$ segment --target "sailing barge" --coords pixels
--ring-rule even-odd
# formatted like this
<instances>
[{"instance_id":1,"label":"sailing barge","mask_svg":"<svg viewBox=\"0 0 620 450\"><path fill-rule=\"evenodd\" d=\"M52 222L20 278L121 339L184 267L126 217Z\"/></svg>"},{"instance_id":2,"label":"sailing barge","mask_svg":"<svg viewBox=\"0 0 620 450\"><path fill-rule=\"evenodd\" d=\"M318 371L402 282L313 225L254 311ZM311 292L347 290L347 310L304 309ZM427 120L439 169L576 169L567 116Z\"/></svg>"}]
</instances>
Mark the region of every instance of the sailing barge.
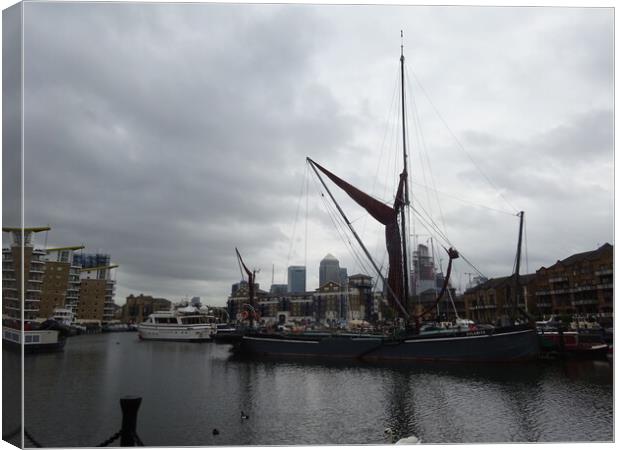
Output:
<instances>
[{"instance_id":1,"label":"sailing barge","mask_svg":"<svg viewBox=\"0 0 620 450\"><path fill-rule=\"evenodd\" d=\"M513 316L506 326L475 329L458 327L431 333L424 332L420 327L420 319L441 300L448 287L453 260L459 257L458 252L450 247L448 251L449 261L443 286L434 305L417 315L410 312L409 297L406 227L409 203L405 117L404 58L401 45L400 65L403 148L403 170L400 175L394 204L390 206L361 191L309 158L307 160L385 286L388 302L396 313L400 321L408 325L398 333L390 335L365 333L361 334L328 332L278 333L247 332L232 350L237 353L256 356L333 358L358 359L366 361L439 361L506 362L533 359L539 355L539 342L535 327L527 325L513 325L517 309L519 267L523 217L521 211L515 280ZM385 237L389 263L387 280L383 275L329 189L321 174L328 178L375 219L385 226ZM249 271L240 260L248 275L250 288L250 304L254 302L253 295L254 273Z\"/></svg>"}]
</instances>

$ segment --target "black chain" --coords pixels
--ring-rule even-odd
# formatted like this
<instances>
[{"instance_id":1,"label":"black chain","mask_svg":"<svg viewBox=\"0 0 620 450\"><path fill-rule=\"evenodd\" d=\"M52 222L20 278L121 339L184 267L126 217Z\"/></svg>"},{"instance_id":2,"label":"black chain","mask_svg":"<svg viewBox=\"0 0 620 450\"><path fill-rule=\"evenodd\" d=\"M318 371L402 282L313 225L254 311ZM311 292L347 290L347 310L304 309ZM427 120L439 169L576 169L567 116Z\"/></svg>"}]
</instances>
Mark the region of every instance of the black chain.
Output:
<instances>
[{"instance_id":1,"label":"black chain","mask_svg":"<svg viewBox=\"0 0 620 450\"><path fill-rule=\"evenodd\" d=\"M144 445L140 438L139 437L136 433L134 433L134 437L136 442L138 446L143 447Z\"/></svg>"},{"instance_id":2,"label":"black chain","mask_svg":"<svg viewBox=\"0 0 620 450\"><path fill-rule=\"evenodd\" d=\"M113 435L109 438L95 447L106 447L121 436L121 431L119 431ZM24 429L24 434L27 439L31 441L33 445L38 448L44 447L37 441ZM138 435L134 433L134 438L138 446L144 447L144 445ZM20 428L9 434L10 435L3 436L3 440L16 434L21 430L21 426Z\"/></svg>"},{"instance_id":3,"label":"black chain","mask_svg":"<svg viewBox=\"0 0 620 450\"><path fill-rule=\"evenodd\" d=\"M24 429L24 433L25 437L29 439L35 447L40 448L44 447L39 443Z\"/></svg>"},{"instance_id":4,"label":"black chain","mask_svg":"<svg viewBox=\"0 0 620 450\"><path fill-rule=\"evenodd\" d=\"M120 437L121 433L121 431L119 431L113 435L109 438L98 445L95 447L105 447Z\"/></svg>"}]
</instances>

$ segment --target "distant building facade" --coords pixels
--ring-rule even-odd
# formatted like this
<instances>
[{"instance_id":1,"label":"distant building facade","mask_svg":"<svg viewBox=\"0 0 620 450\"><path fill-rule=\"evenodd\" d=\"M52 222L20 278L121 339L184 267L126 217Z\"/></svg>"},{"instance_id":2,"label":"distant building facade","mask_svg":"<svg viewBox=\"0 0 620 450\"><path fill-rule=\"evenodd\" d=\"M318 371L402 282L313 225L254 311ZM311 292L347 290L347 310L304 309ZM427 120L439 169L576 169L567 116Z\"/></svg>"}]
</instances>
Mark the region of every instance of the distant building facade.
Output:
<instances>
[{"instance_id":1,"label":"distant building facade","mask_svg":"<svg viewBox=\"0 0 620 450\"><path fill-rule=\"evenodd\" d=\"M304 323L319 323L329 326L337 326L345 320L367 320L371 314L375 314L375 318L379 316L380 304L380 298L376 297L372 291L372 278L366 275L358 274L348 278L349 284L343 287L338 283L329 281L312 292L265 292L257 289L255 301L255 309L259 313L261 322L265 324ZM249 293L246 285L239 288L227 301L227 310L231 321L241 321L243 311L248 308L243 306L249 303Z\"/></svg>"},{"instance_id":2,"label":"distant building facade","mask_svg":"<svg viewBox=\"0 0 620 450\"><path fill-rule=\"evenodd\" d=\"M417 295L435 288L436 280L434 262L432 257L429 253L429 248L425 245L419 244L416 251L413 252L412 265L413 280L412 285L412 294Z\"/></svg>"},{"instance_id":3,"label":"distant building facade","mask_svg":"<svg viewBox=\"0 0 620 450\"><path fill-rule=\"evenodd\" d=\"M125 323L142 323L151 313L159 311L165 311L169 310L171 306L171 302L164 298L155 298L151 296L142 294L135 296L132 294L126 298L126 303L121 308L120 320Z\"/></svg>"},{"instance_id":4,"label":"distant building facade","mask_svg":"<svg viewBox=\"0 0 620 450\"><path fill-rule=\"evenodd\" d=\"M50 227L24 228L3 227L3 231L11 234L12 240L10 247L2 249L2 292L3 314L14 319L21 319L22 313L22 293L24 302L23 312L25 320L35 320L39 315L43 278L45 273L46 251L34 247L33 234L38 232L49 231ZM23 248L22 245L22 229L23 233ZM22 292L22 284L24 288L24 292Z\"/></svg>"},{"instance_id":5,"label":"distant building facade","mask_svg":"<svg viewBox=\"0 0 620 450\"><path fill-rule=\"evenodd\" d=\"M608 319L613 318L613 246L606 243L597 249L572 255L548 267L542 267L536 271L536 279L531 289L530 306L531 310L539 316L560 315L570 315L574 314L595 316Z\"/></svg>"},{"instance_id":6,"label":"distant building facade","mask_svg":"<svg viewBox=\"0 0 620 450\"><path fill-rule=\"evenodd\" d=\"M46 250L46 258L45 271L42 282L41 300L38 318L46 319L52 316L55 308L66 308L71 310L75 315L79 299L79 272L81 267L73 264L73 255L75 251L83 249L85 246L74 246L72 247L52 248Z\"/></svg>"},{"instance_id":7,"label":"distant building facade","mask_svg":"<svg viewBox=\"0 0 620 450\"><path fill-rule=\"evenodd\" d=\"M114 305L115 285L115 281L113 277L113 271L119 265L109 265L105 266L83 267L80 271L80 279L79 300L76 318L76 322L97 322L104 323L113 320L115 309Z\"/></svg>"},{"instance_id":8,"label":"distant building facade","mask_svg":"<svg viewBox=\"0 0 620 450\"><path fill-rule=\"evenodd\" d=\"M306 266L289 266L287 271L288 292L291 293L302 293L306 291Z\"/></svg>"},{"instance_id":9,"label":"distant building facade","mask_svg":"<svg viewBox=\"0 0 620 450\"><path fill-rule=\"evenodd\" d=\"M515 280L514 276L492 278L466 291L464 295L465 306L467 313L467 317L477 322L488 323L495 323L502 318L513 315L513 311L515 299L514 293L515 287ZM530 274L519 276L519 298L516 307L527 311L528 288L533 282L535 278L536 274Z\"/></svg>"},{"instance_id":10,"label":"distant building facade","mask_svg":"<svg viewBox=\"0 0 620 450\"><path fill-rule=\"evenodd\" d=\"M328 254L320 261L319 270L319 286L322 286L328 282L341 283L341 279L339 262L332 254Z\"/></svg>"},{"instance_id":11,"label":"distant building facade","mask_svg":"<svg viewBox=\"0 0 620 450\"><path fill-rule=\"evenodd\" d=\"M272 284L270 288L270 294L286 294L288 291L288 285L286 284Z\"/></svg>"}]
</instances>

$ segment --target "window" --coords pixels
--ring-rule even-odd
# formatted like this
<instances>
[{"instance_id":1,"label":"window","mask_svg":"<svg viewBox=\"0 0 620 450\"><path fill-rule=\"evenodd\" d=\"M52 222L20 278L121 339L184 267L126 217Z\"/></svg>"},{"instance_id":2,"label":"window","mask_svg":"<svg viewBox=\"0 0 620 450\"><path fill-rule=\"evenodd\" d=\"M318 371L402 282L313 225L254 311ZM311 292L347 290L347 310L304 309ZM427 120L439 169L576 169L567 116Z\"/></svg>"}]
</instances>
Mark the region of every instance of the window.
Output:
<instances>
[{"instance_id":1,"label":"window","mask_svg":"<svg viewBox=\"0 0 620 450\"><path fill-rule=\"evenodd\" d=\"M26 335L25 338L25 343L36 343L40 342L40 336L36 335Z\"/></svg>"}]
</instances>

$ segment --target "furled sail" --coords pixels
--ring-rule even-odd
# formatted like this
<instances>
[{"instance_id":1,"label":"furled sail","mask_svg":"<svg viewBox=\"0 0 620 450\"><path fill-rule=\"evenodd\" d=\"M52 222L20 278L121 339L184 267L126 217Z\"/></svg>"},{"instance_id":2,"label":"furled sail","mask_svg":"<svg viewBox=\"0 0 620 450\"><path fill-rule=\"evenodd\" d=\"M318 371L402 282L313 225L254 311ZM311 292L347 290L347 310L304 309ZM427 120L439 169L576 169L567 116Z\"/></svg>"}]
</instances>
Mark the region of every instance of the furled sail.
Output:
<instances>
[{"instance_id":1,"label":"furled sail","mask_svg":"<svg viewBox=\"0 0 620 450\"><path fill-rule=\"evenodd\" d=\"M404 205L403 194L405 186L406 172L401 174L393 208L365 193L338 177L309 158L309 162L326 175L330 180L344 191L357 203L362 207L376 220L385 226L386 245L389 259L388 280L388 301L394 308L397 303L406 304L407 299L403 298L404 271L403 264L402 244L398 221L398 214Z\"/></svg>"},{"instance_id":2,"label":"furled sail","mask_svg":"<svg viewBox=\"0 0 620 450\"><path fill-rule=\"evenodd\" d=\"M255 295L254 291L255 287L254 277L254 273L248 269L246 265L245 265L237 248L235 248L237 255L239 261L248 276L249 301L249 304L254 308L254 297Z\"/></svg>"}]
</instances>

